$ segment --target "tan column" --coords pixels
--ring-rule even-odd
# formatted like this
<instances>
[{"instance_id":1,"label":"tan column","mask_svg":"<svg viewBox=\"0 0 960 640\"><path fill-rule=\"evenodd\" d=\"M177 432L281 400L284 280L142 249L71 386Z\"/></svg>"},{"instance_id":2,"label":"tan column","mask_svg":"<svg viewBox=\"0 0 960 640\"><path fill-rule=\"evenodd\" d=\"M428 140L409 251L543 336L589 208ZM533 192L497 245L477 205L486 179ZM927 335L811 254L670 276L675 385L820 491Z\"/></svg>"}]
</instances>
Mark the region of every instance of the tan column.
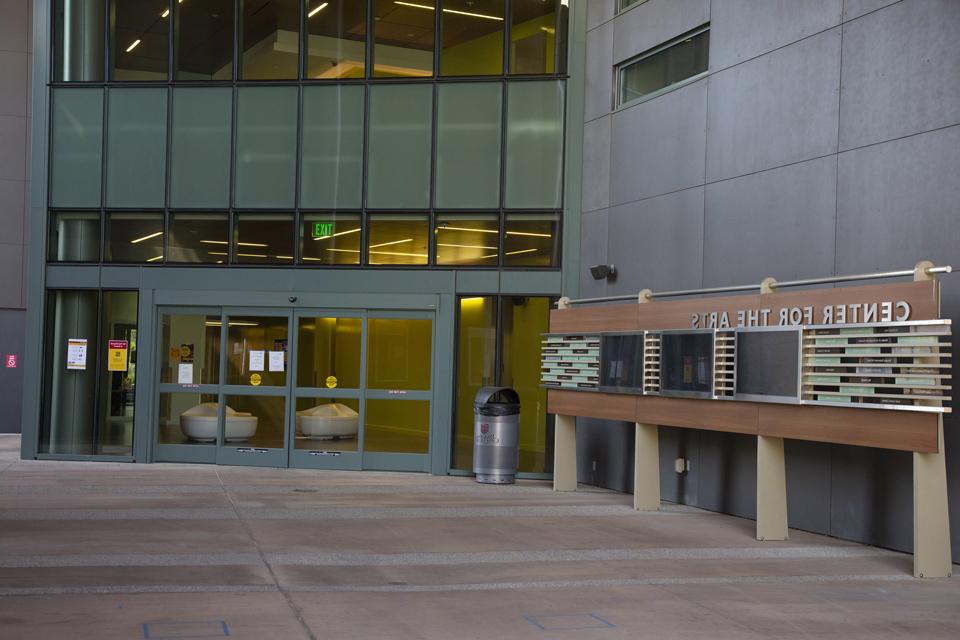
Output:
<instances>
[{"instance_id":1,"label":"tan column","mask_svg":"<svg viewBox=\"0 0 960 640\"><path fill-rule=\"evenodd\" d=\"M653 511L659 510L660 506L659 446L658 435L658 426L654 424L635 423L634 510Z\"/></svg>"},{"instance_id":2,"label":"tan column","mask_svg":"<svg viewBox=\"0 0 960 640\"><path fill-rule=\"evenodd\" d=\"M553 475L553 491L576 491L577 487L576 421L575 416L561 415L555 415L555 422L554 466Z\"/></svg>"},{"instance_id":3,"label":"tan column","mask_svg":"<svg viewBox=\"0 0 960 640\"><path fill-rule=\"evenodd\" d=\"M782 438L757 435L757 529L756 536L758 540L786 540L788 536L788 525L784 442ZM761 295L776 293L776 280L768 277L761 282Z\"/></svg>"},{"instance_id":4,"label":"tan column","mask_svg":"<svg viewBox=\"0 0 960 640\"><path fill-rule=\"evenodd\" d=\"M949 511L947 495L947 483L944 448L943 419L942 414L938 418L938 453L913 453L914 539L914 576L924 578L940 578L952 576L952 562L949 527ZM933 276L925 271L934 265L929 261L921 261L915 267L914 281L932 280Z\"/></svg>"}]
</instances>

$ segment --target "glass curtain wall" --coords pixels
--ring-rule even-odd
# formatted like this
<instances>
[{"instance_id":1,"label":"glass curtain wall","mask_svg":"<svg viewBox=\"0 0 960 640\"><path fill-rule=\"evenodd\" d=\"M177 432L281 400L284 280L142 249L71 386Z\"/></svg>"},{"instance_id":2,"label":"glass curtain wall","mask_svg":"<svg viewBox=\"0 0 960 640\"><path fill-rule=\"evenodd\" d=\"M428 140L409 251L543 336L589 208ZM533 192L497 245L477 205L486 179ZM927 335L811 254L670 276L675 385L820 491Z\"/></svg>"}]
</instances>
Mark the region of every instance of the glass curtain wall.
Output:
<instances>
[{"instance_id":1,"label":"glass curtain wall","mask_svg":"<svg viewBox=\"0 0 960 640\"><path fill-rule=\"evenodd\" d=\"M469 296L460 298L458 307L457 368L453 449L453 468L465 470L472 470L473 440L473 400L479 389L485 386L510 386L520 394L521 407L519 439L520 459L518 470L524 472L547 473L552 471L553 423L546 411L546 390L540 388L540 334L548 330L552 299L547 297L519 296Z\"/></svg>"},{"instance_id":2,"label":"glass curtain wall","mask_svg":"<svg viewBox=\"0 0 960 640\"><path fill-rule=\"evenodd\" d=\"M67 455L101 455L132 456L134 404L136 392L138 293L131 291L52 290L48 292L44 332L46 348L43 385L44 413L41 425L39 453Z\"/></svg>"}]
</instances>

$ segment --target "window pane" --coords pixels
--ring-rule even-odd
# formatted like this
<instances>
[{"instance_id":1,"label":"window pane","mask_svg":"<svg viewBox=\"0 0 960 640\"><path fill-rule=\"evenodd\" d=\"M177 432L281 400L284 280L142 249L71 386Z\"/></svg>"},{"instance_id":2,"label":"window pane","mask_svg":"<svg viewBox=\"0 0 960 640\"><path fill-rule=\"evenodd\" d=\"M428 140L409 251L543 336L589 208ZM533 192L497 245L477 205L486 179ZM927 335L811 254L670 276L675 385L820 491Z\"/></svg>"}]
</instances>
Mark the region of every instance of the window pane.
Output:
<instances>
[{"instance_id":1,"label":"window pane","mask_svg":"<svg viewBox=\"0 0 960 640\"><path fill-rule=\"evenodd\" d=\"M43 419L41 429L39 449L40 453L88 455L95 452L94 413L97 355L97 344L98 295L96 291L49 291L47 295L46 319L44 333L45 354Z\"/></svg>"},{"instance_id":2,"label":"window pane","mask_svg":"<svg viewBox=\"0 0 960 640\"><path fill-rule=\"evenodd\" d=\"M560 208L562 191L564 89L561 81L512 83L508 89L506 169L506 206L510 208Z\"/></svg>"},{"instance_id":3,"label":"window pane","mask_svg":"<svg viewBox=\"0 0 960 640\"><path fill-rule=\"evenodd\" d=\"M429 204L431 153L432 85L380 85L371 87L370 108L369 166L367 206L373 208L427 208Z\"/></svg>"},{"instance_id":4,"label":"window pane","mask_svg":"<svg viewBox=\"0 0 960 640\"><path fill-rule=\"evenodd\" d=\"M365 78L365 66L366 2L354 0L304 0L306 4L307 25L306 60L307 70L306 77L312 79Z\"/></svg>"},{"instance_id":5,"label":"window pane","mask_svg":"<svg viewBox=\"0 0 960 640\"><path fill-rule=\"evenodd\" d=\"M234 248L235 262L255 264L292 264L294 259L294 218L292 214L264 214L242 213L236 216L234 232L235 241Z\"/></svg>"},{"instance_id":6,"label":"window pane","mask_svg":"<svg viewBox=\"0 0 960 640\"><path fill-rule=\"evenodd\" d=\"M369 318L368 326L367 387L373 389L408 390L429 390L431 386L432 338L432 321L428 319L390 318Z\"/></svg>"},{"instance_id":7,"label":"window pane","mask_svg":"<svg viewBox=\"0 0 960 640\"><path fill-rule=\"evenodd\" d=\"M177 18L175 32L176 80L232 80L234 17L234 0L207 0L203 2L181 2L176 5Z\"/></svg>"},{"instance_id":8,"label":"window pane","mask_svg":"<svg viewBox=\"0 0 960 640\"><path fill-rule=\"evenodd\" d=\"M355 389L360 387L361 341L361 328L362 322L360 318L327 317L299 318L298 339L298 366L297 385L301 387L322 388Z\"/></svg>"},{"instance_id":9,"label":"window pane","mask_svg":"<svg viewBox=\"0 0 960 640\"><path fill-rule=\"evenodd\" d=\"M192 263L213 263L222 264L227 262L227 257L229 234L229 222L227 214L170 213L170 217L167 256L167 262Z\"/></svg>"},{"instance_id":10,"label":"window pane","mask_svg":"<svg viewBox=\"0 0 960 640\"><path fill-rule=\"evenodd\" d=\"M343 265L360 264L361 246L361 222L359 214L335 214L312 213L303 215L300 240L301 244L301 259L304 264L336 264Z\"/></svg>"},{"instance_id":11,"label":"window pane","mask_svg":"<svg viewBox=\"0 0 960 640\"><path fill-rule=\"evenodd\" d=\"M559 234L559 215L551 212L546 214L515 214L507 215L505 224L506 234L504 242L505 266L520 266L543 267L558 266L560 241Z\"/></svg>"},{"instance_id":12,"label":"window pane","mask_svg":"<svg viewBox=\"0 0 960 640\"><path fill-rule=\"evenodd\" d=\"M233 385L264 386L286 386L287 366L288 325L286 316L277 317L265 316L230 316L228 320L227 373L226 384ZM270 366L270 352L282 352L282 371Z\"/></svg>"},{"instance_id":13,"label":"window pane","mask_svg":"<svg viewBox=\"0 0 960 640\"><path fill-rule=\"evenodd\" d=\"M515 74L541 74L554 72L554 54L556 43L556 29L557 25L556 8L562 0L512 0L511 9L510 73Z\"/></svg>"},{"instance_id":14,"label":"window pane","mask_svg":"<svg viewBox=\"0 0 960 640\"><path fill-rule=\"evenodd\" d=\"M301 195L301 206L309 208L360 208L362 189L364 90L362 86L340 85L336 86L309 86L303 88L303 121Z\"/></svg>"},{"instance_id":15,"label":"window pane","mask_svg":"<svg viewBox=\"0 0 960 640\"><path fill-rule=\"evenodd\" d=\"M112 0L111 5L112 12L111 16L112 32L111 42L112 60L111 79L123 81L166 81L168 77L168 35L170 10L168 0Z\"/></svg>"},{"instance_id":16,"label":"window pane","mask_svg":"<svg viewBox=\"0 0 960 640\"><path fill-rule=\"evenodd\" d=\"M52 206L97 207L101 206L101 184L103 112L103 89L52 89L51 156L50 199Z\"/></svg>"},{"instance_id":17,"label":"window pane","mask_svg":"<svg viewBox=\"0 0 960 640\"><path fill-rule=\"evenodd\" d=\"M198 384L217 384L219 377L221 332L222 322L219 315L188 314L164 314L161 319L161 383Z\"/></svg>"},{"instance_id":18,"label":"window pane","mask_svg":"<svg viewBox=\"0 0 960 640\"><path fill-rule=\"evenodd\" d=\"M296 189L297 103L297 87L243 87L238 90L236 169L235 195L236 206L254 208L282 207L293 208Z\"/></svg>"},{"instance_id":19,"label":"window pane","mask_svg":"<svg viewBox=\"0 0 960 640\"><path fill-rule=\"evenodd\" d=\"M111 213L106 218L106 249L105 262L147 263L163 261L163 214L141 213Z\"/></svg>"},{"instance_id":20,"label":"window pane","mask_svg":"<svg viewBox=\"0 0 960 640\"><path fill-rule=\"evenodd\" d=\"M496 298L492 296L460 298L458 324L456 402L455 412L456 418L453 454L454 458L453 467L460 469L472 469L473 447L474 398L481 387L495 385L496 327ZM534 344L539 347L539 336Z\"/></svg>"},{"instance_id":21,"label":"window pane","mask_svg":"<svg viewBox=\"0 0 960 640\"><path fill-rule=\"evenodd\" d=\"M382 214L369 216L369 229L368 263L372 265L386 264L419 265L428 265L428 216L408 214Z\"/></svg>"},{"instance_id":22,"label":"window pane","mask_svg":"<svg viewBox=\"0 0 960 640\"><path fill-rule=\"evenodd\" d=\"M437 215L437 225L435 229L437 265L463 265L496 266L498 262L499 217L495 214Z\"/></svg>"},{"instance_id":23,"label":"window pane","mask_svg":"<svg viewBox=\"0 0 960 640\"><path fill-rule=\"evenodd\" d=\"M438 86L436 193L436 206L444 208L498 208L500 201L500 171L502 88L501 83L470 83L466 84L446 84Z\"/></svg>"},{"instance_id":24,"label":"window pane","mask_svg":"<svg viewBox=\"0 0 960 640\"><path fill-rule=\"evenodd\" d=\"M418 0L414 2L401 4L391 0L375 0L374 28L375 32L374 57L374 77L408 77L431 76L433 72L433 61L435 21L435 0Z\"/></svg>"},{"instance_id":25,"label":"window pane","mask_svg":"<svg viewBox=\"0 0 960 640\"><path fill-rule=\"evenodd\" d=\"M100 0L56 0L54 11L54 33L53 37L54 51L53 81L102 81L104 68L104 3Z\"/></svg>"},{"instance_id":26,"label":"window pane","mask_svg":"<svg viewBox=\"0 0 960 640\"><path fill-rule=\"evenodd\" d=\"M142 88L138 89L110 89L109 95L107 150L107 207L161 207L165 206L167 89Z\"/></svg>"},{"instance_id":27,"label":"window pane","mask_svg":"<svg viewBox=\"0 0 960 640\"><path fill-rule=\"evenodd\" d=\"M96 212L57 212L50 215L50 236L48 248L48 259L52 261L91 262L97 262L100 258L100 214Z\"/></svg>"},{"instance_id":28,"label":"window pane","mask_svg":"<svg viewBox=\"0 0 960 640\"><path fill-rule=\"evenodd\" d=\"M295 448L302 450L312 450L356 452L358 447L360 400L350 398L299 398L296 402L296 425Z\"/></svg>"},{"instance_id":29,"label":"window pane","mask_svg":"<svg viewBox=\"0 0 960 640\"><path fill-rule=\"evenodd\" d=\"M427 454L429 450L430 401L424 400L379 400L367 399L365 405L364 436L364 451L373 452Z\"/></svg>"},{"instance_id":30,"label":"window pane","mask_svg":"<svg viewBox=\"0 0 960 640\"><path fill-rule=\"evenodd\" d=\"M285 444L284 429L286 399L281 396L250 396L234 395L225 397L225 427L224 436L227 443L263 448L283 448Z\"/></svg>"},{"instance_id":31,"label":"window pane","mask_svg":"<svg viewBox=\"0 0 960 640\"><path fill-rule=\"evenodd\" d=\"M135 396L137 380L137 331L138 293L134 291L105 291L102 296L101 336L99 341L100 359L100 388L98 440L95 453L111 455L132 455Z\"/></svg>"},{"instance_id":32,"label":"window pane","mask_svg":"<svg viewBox=\"0 0 960 640\"><path fill-rule=\"evenodd\" d=\"M442 27L443 41L440 64L440 75L498 75L503 74L504 0L442 0Z\"/></svg>"},{"instance_id":33,"label":"window pane","mask_svg":"<svg viewBox=\"0 0 960 640\"><path fill-rule=\"evenodd\" d=\"M520 396L521 406L519 440L520 456L519 471L532 472L552 472L553 425L546 412L547 390L540 388L540 335L548 331L551 300L544 297L503 297L501 302L502 357L500 384L514 388Z\"/></svg>"},{"instance_id":34,"label":"window pane","mask_svg":"<svg viewBox=\"0 0 960 640\"><path fill-rule=\"evenodd\" d=\"M682 81L706 71L708 67L709 31L705 31L687 38L664 50L641 59L620 69L620 84L619 103L623 104Z\"/></svg>"},{"instance_id":35,"label":"window pane","mask_svg":"<svg viewBox=\"0 0 960 640\"><path fill-rule=\"evenodd\" d=\"M228 88L174 88L173 93L173 104L170 179L171 207L229 207L230 158L232 105L232 90Z\"/></svg>"},{"instance_id":36,"label":"window pane","mask_svg":"<svg viewBox=\"0 0 960 640\"><path fill-rule=\"evenodd\" d=\"M214 445L216 440L218 399L217 394L204 394L195 392L159 393L158 440L160 444Z\"/></svg>"},{"instance_id":37,"label":"window pane","mask_svg":"<svg viewBox=\"0 0 960 640\"><path fill-rule=\"evenodd\" d=\"M299 41L299 23L300 17L299 0L242 0L241 4L243 13L242 58L241 79L249 80L264 79L298 79Z\"/></svg>"}]
</instances>

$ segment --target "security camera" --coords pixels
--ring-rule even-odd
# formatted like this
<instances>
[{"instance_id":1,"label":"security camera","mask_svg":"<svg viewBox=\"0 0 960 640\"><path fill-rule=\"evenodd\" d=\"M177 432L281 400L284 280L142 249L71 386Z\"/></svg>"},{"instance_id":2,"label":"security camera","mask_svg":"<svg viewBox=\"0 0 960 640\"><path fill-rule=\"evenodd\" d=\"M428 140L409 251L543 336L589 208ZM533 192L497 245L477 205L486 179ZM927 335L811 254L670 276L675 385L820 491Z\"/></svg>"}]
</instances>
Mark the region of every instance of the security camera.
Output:
<instances>
[{"instance_id":1,"label":"security camera","mask_svg":"<svg viewBox=\"0 0 960 640\"><path fill-rule=\"evenodd\" d=\"M603 264L604 265L595 265L590 267L591 276L596 280L602 280L604 279L611 280L615 279L616 271L614 264L607 265Z\"/></svg>"},{"instance_id":2,"label":"security camera","mask_svg":"<svg viewBox=\"0 0 960 640\"><path fill-rule=\"evenodd\" d=\"M287 299L290 303L294 303L299 299L295 296L291 296Z\"/></svg>"}]
</instances>

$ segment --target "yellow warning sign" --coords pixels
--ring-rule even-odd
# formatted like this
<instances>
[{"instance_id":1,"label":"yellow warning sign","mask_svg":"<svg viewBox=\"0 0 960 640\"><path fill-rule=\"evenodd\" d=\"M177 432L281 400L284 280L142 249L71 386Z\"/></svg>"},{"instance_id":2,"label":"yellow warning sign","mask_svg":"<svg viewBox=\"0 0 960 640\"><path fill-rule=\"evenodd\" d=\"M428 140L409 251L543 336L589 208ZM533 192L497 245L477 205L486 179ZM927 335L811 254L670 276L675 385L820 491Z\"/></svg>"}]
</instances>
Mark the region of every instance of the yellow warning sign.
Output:
<instances>
[{"instance_id":1,"label":"yellow warning sign","mask_svg":"<svg viewBox=\"0 0 960 640\"><path fill-rule=\"evenodd\" d=\"M124 372L128 370L127 362L127 358L129 343L125 340L108 340L108 371Z\"/></svg>"},{"instance_id":2,"label":"yellow warning sign","mask_svg":"<svg viewBox=\"0 0 960 640\"><path fill-rule=\"evenodd\" d=\"M338 384L338 380L336 376L331 375L327 377L325 381L328 388L335 388Z\"/></svg>"},{"instance_id":3,"label":"yellow warning sign","mask_svg":"<svg viewBox=\"0 0 960 640\"><path fill-rule=\"evenodd\" d=\"M259 373L253 373L250 377L250 384L253 386L258 386L261 384L262 378Z\"/></svg>"}]
</instances>

